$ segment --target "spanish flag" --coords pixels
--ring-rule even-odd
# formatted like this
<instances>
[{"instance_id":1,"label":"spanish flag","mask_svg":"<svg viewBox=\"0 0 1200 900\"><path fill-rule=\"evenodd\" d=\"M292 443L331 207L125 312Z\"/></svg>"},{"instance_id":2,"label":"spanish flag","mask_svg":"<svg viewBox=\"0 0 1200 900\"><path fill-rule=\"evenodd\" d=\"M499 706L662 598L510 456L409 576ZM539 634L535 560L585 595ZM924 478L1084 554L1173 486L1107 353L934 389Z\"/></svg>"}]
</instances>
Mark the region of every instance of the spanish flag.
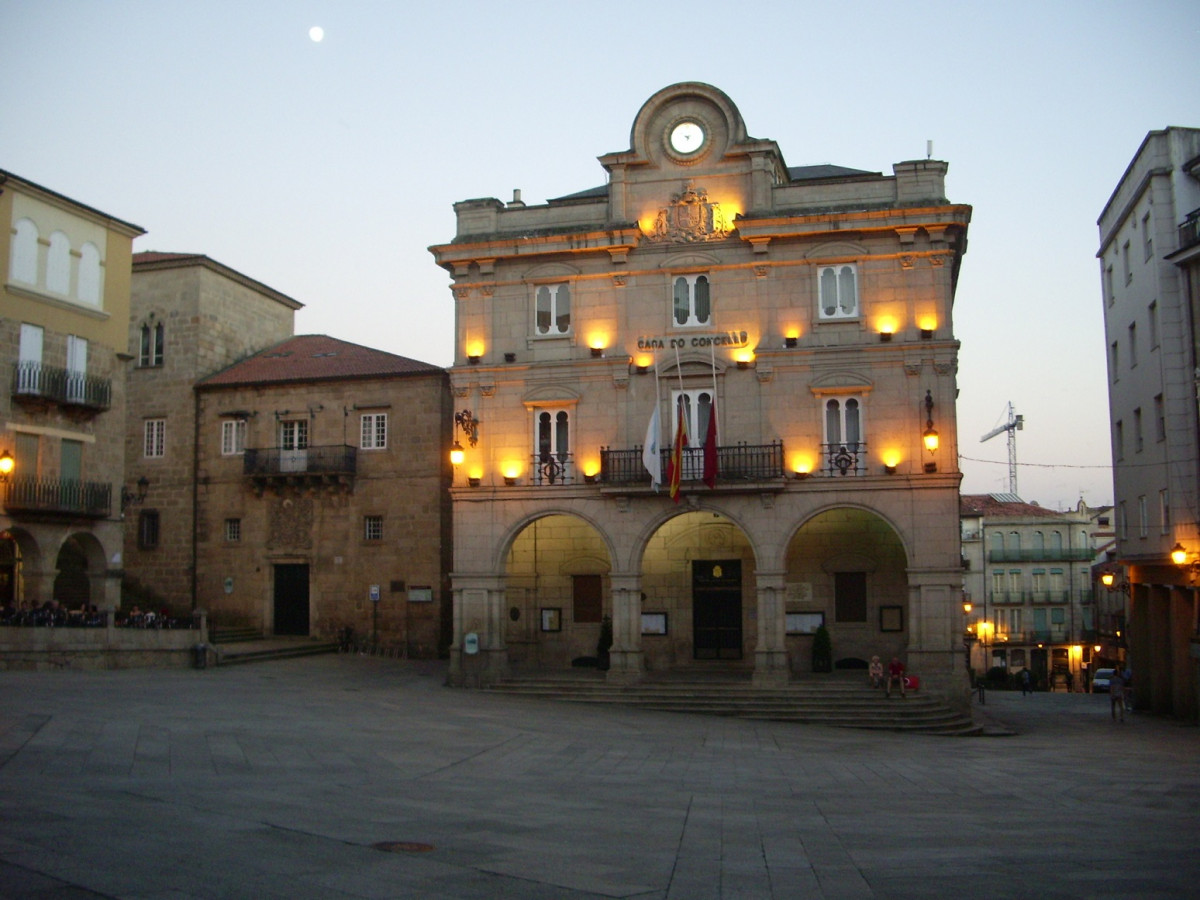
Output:
<instances>
[{"instance_id":1,"label":"spanish flag","mask_svg":"<svg viewBox=\"0 0 1200 900\"><path fill-rule=\"evenodd\" d=\"M668 466L667 478L670 496L675 503L679 503L680 486L683 464L683 451L688 443L686 410L680 406L677 410L677 430Z\"/></svg>"}]
</instances>

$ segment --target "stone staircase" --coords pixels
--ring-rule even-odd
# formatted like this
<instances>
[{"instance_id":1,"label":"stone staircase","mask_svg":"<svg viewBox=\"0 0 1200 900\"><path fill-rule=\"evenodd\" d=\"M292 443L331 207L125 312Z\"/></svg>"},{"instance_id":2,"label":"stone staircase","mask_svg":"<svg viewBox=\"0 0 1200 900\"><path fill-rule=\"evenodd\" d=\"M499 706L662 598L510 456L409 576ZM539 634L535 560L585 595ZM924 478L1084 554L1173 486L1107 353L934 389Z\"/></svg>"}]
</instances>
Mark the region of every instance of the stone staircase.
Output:
<instances>
[{"instance_id":1,"label":"stone staircase","mask_svg":"<svg viewBox=\"0 0 1200 900\"><path fill-rule=\"evenodd\" d=\"M956 736L982 735L985 729L971 719L916 691L902 698L895 691L889 700L882 691L864 685L865 676L816 678L777 688L757 688L748 681L677 675L659 680L650 678L632 686L608 685L598 672L582 677L574 674L557 677L552 674L515 676L485 688L489 692L548 700L602 704L616 704L657 711L729 716L745 719L792 722L830 726Z\"/></svg>"},{"instance_id":2,"label":"stone staircase","mask_svg":"<svg viewBox=\"0 0 1200 900\"><path fill-rule=\"evenodd\" d=\"M339 646L336 641L326 641L305 637L264 637L259 629L251 627L227 627L210 630L210 649L216 665L221 666L262 662L338 652Z\"/></svg>"}]
</instances>

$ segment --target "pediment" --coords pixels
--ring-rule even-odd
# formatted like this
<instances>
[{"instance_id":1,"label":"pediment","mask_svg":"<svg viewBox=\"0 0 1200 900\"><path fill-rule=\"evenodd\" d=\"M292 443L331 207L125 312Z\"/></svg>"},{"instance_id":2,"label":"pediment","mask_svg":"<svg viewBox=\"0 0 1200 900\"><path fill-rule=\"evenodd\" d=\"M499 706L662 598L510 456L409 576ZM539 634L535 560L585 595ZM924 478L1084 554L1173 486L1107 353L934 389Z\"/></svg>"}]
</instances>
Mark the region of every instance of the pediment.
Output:
<instances>
[{"instance_id":1,"label":"pediment","mask_svg":"<svg viewBox=\"0 0 1200 900\"><path fill-rule=\"evenodd\" d=\"M814 246L805 253L805 259L811 260L834 259L843 259L847 257L864 257L869 255L866 247L860 243L842 240L824 242Z\"/></svg>"},{"instance_id":2,"label":"pediment","mask_svg":"<svg viewBox=\"0 0 1200 900\"><path fill-rule=\"evenodd\" d=\"M720 264L720 259L712 254L693 252L675 254L668 257L661 263L660 268L672 270L690 269L715 267Z\"/></svg>"},{"instance_id":3,"label":"pediment","mask_svg":"<svg viewBox=\"0 0 1200 900\"><path fill-rule=\"evenodd\" d=\"M847 371L833 371L821 375L813 379L809 386L812 393L817 396L832 394L861 393L869 393L873 388L873 381L859 373Z\"/></svg>"},{"instance_id":4,"label":"pediment","mask_svg":"<svg viewBox=\"0 0 1200 900\"><path fill-rule=\"evenodd\" d=\"M581 269L559 262L553 262L536 266L524 273L522 277L527 281L542 281L578 277L581 273Z\"/></svg>"},{"instance_id":5,"label":"pediment","mask_svg":"<svg viewBox=\"0 0 1200 900\"><path fill-rule=\"evenodd\" d=\"M523 405L529 408L575 406L581 397L578 392L559 384L547 384L533 387L525 393L522 399Z\"/></svg>"}]
</instances>

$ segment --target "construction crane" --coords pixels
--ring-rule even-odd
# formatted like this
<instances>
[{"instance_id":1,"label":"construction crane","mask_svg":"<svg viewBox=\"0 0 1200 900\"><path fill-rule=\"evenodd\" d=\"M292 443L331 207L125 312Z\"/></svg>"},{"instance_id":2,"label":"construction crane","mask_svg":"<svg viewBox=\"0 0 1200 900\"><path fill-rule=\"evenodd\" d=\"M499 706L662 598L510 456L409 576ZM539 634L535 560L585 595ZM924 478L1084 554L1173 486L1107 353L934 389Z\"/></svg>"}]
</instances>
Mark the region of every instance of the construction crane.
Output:
<instances>
[{"instance_id":1,"label":"construction crane","mask_svg":"<svg viewBox=\"0 0 1200 900\"><path fill-rule=\"evenodd\" d=\"M1009 485L1009 492L1015 496L1018 495L1017 484L1016 431L1023 430L1023 416L1015 414L1012 403L1010 401L1007 406L1007 421L990 431L981 438L981 443L1007 431L1008 451Z\"/></svg>"}]
</instances>

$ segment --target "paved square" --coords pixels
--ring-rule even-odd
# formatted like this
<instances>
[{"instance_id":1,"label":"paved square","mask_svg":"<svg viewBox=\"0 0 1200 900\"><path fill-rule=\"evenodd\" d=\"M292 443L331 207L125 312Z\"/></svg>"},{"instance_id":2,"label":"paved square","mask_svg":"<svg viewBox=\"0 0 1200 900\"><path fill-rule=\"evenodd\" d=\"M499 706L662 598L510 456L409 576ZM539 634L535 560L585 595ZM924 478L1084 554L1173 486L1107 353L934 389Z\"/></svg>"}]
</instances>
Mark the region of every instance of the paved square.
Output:
<instances>
[{"instance_id":1,"label":"paved square","mask_svg":"<svg viewBox=\"0 0 1200 900\"><path fill-rule=\"evenodd\" d=\"M1021 733L1005 738L943 738L590 707L446 689L443 666L345 655L205 670L3 673L0 680L0 895L6 898L554 898L928 898L1146 898L1195 896L1200 873L1200 729L1140 714L1113 724L1106 696L989 694L986 713Z\"/></svg>"}]
</instances>

